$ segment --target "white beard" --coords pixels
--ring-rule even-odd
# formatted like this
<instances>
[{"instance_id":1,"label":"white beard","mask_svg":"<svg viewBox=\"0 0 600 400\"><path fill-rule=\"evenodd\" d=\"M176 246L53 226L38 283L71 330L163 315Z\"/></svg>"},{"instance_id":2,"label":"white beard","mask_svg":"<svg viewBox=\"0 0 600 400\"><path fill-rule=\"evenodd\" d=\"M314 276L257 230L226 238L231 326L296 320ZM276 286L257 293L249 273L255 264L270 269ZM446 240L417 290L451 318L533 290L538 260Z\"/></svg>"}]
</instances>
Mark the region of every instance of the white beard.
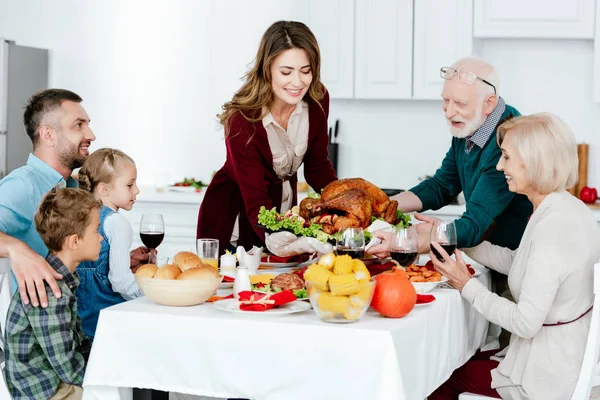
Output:
<instances>
[{"instance_id":1,"label":"white beard","mask_svg":"<svg viewBox=\"0 0 600 400\"><path fill-rule=\"evenodd\" d=\"M474 118L469 121L465 121L462 117L456 116L452 119L447 119L448 126L451 134L455 137L460 138L464 138L470 136L476 132L481 126L484 123L487 116L483 115L481 107L476 108L476 114ZM452 125L453 120L455 122L463 122L465 125L461 128L457 128Z\"/></svg>"}]
</instances>

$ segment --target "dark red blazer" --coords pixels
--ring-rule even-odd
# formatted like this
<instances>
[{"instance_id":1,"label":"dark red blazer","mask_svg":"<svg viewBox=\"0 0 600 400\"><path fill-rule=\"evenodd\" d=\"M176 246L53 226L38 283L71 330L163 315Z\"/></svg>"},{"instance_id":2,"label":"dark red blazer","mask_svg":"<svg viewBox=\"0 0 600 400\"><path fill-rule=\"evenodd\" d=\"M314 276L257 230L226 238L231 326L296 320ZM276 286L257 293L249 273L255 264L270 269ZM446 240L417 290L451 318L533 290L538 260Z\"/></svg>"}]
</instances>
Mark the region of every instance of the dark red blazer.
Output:
<instances>
[{"instance_id":1,"label":"dark red blazer","mask_svg":"<svg viewBox=\"0 0 600 400\"><path fill-rule=\"evenodd\" d=\"M215 175L207 189L199 211L197 230L197 238L215 238L219 240L220 255L229 247L236 216L240 214L238 244L248 250L254 245L264 246L265 235L263 229L257 226L259 207L264 206L268 209L275 207L281 212L282 188L283 182L276 174L273 168L273 158L265 129L261 121L251 123L239 114L233 114L229 120L229 134L225 140L227 153L225 164ZM328 184L337 179L335 172L328 158L328 130L329 96L327 92L320 102L323 109L316 102L309 103L309 130L307 151L303 160L305 177L309 185L318 192ZM296 191L297 175L295 174L289 178L294 193L293 204L297 204L297 195Z\"/></svg>"}]
</instances>

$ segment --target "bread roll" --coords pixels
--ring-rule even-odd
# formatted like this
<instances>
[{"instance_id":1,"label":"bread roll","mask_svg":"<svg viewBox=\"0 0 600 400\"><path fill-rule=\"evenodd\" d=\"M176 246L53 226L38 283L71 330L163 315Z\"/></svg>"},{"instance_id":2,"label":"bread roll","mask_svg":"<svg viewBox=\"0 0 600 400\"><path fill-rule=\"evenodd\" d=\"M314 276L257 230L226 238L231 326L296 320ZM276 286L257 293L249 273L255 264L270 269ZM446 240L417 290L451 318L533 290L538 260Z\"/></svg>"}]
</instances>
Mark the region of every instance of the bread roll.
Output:
<instances>
[{"instance_id":1,"label":"bread roll","mask_svg":"<svg viewBox=\"0 0 600 400\"><path fill-rule=\"evenodd\" d=\"M154 274L154 279L158 279L171 280L177 279L180 274L181 274L181 270L176 266L171 264L167 264L157 269L155 275Z\"/></svg>"},{"instance_id":2,"label":"bread roll","mask_svg":"<svg viewBox=\"0 0 600 400\"><path fill-rule=\"evenodd\" d=\"M193 280L214 279L221 277L213 267L209 266L207 267L197 267L188 269L179 275L178 280Z\"/></svg>"},{"instance_id":3,"label":"bread roll","mask_svg":"<svg viewBox=\"0 0 600 400\"><path fill-rule=\"evenodd\" d=\"M146 264L139 267L136 272L135 275L142 277L153 278L158 268L156 265L152 264Z\"/></svg>"},{"instance_id":4,"label":"bread roll","mask_svg":"<svg viewBox=\"0 0 600 400\"><path fill-rule=\"evenodd\" d=\"M181 270L181 271L185 271L192 268L201 267L203 264L200 258L195 254L191 252L187 251L181 251L176 254L173 259L173 264L177 265Z\"/></svg>"}]
</instances>

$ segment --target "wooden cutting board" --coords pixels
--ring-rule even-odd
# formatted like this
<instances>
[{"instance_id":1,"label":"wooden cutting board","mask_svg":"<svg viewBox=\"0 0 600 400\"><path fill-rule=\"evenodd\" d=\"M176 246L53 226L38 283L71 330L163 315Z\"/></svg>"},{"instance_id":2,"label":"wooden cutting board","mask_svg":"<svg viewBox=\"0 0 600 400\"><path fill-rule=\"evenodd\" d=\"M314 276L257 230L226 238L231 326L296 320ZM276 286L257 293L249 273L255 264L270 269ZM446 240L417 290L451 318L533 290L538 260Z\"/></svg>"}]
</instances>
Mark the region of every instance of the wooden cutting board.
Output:
<instances>
[{"instance_id":1,"label":"wooden cutting board","mask_svg":"<svg viewBox=\"0 0 600 400\"><path fill-rule=\"evenodd\" d=\"M591 209L600 210L600 201L596 201L598 202L591 204L587 204Z\"/></svg>"}]
</instances>

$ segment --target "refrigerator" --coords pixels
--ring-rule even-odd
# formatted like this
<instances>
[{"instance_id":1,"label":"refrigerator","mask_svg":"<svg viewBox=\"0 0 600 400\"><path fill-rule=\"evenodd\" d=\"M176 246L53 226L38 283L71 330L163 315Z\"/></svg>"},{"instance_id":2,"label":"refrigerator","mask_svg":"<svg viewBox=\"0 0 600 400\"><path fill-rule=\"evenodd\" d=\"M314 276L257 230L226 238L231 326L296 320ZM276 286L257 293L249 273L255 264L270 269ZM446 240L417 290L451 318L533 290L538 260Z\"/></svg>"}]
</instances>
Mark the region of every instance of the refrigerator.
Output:
<instances>
[{"instance_id":1,"label":"refrigerator","mask_svg":"<svg viewBox=\"0 0 600 400\"><path fill-rule=\"evenodd\" d=\"M15 169L26 164L29 153L33 150L31 141L25 132L23 120L23 113L28 100L37 91L48 88L48 50L22 46L18 46L15 42L0 38L0 179Z\"/></svg>"}]
</instances>

